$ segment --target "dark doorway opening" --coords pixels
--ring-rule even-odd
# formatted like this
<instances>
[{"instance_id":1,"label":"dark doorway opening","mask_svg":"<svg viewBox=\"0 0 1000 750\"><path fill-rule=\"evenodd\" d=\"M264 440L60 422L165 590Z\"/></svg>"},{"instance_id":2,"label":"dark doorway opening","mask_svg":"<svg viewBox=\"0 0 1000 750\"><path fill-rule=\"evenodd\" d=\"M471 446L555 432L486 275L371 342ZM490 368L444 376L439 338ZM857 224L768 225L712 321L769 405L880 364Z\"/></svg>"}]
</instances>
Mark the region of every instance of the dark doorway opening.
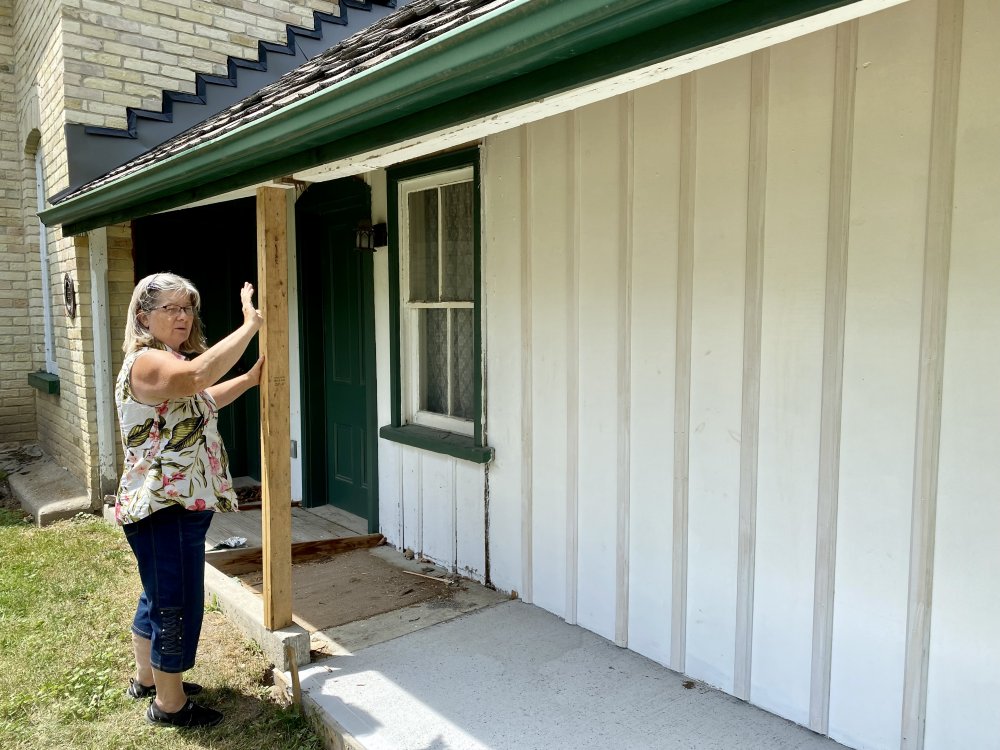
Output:
<instances>
[{"instance_id":1,"label":"dark doorway opening","mask_svg":"<svg viewBox=\"0 0 1000 750\"><path fill-rule=\"evenodd\" d=\"M145 217L133 221L133 237L135 281L153 273L172 272L190 279L202 295L201 315L209 345L230 334L242 321L239 291L245 281L257 284L255 198L239 200ZM234 477L248 476L256 480L260 478L260 430L259 401L254 392L219 411L219 428L230 459L230 471ZM256 338L225 379L246 372L258 358Z\"/></svg>"}]
</instances>

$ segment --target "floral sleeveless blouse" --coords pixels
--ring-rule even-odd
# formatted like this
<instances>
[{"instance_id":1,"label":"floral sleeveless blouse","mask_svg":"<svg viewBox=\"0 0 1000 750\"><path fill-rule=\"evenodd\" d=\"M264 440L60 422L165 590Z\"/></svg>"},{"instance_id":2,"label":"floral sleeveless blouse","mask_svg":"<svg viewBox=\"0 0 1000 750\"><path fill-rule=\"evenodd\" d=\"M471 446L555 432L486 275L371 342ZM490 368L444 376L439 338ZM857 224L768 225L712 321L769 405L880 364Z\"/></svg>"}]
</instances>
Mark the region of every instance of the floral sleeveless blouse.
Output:
<instances>
[{"instance_id":1,"label":"floral sleeveless blouse","mask_svg":"<svg viewBox=\"0 0 1000 750\"><path fill-rule=\"evenodd\" d=\"M236 496L229 470L228 457L217 428L217 408L213 399L205 390L193 396L169 400L156 405L142 404L131 395L130 372L135 360L149 349L144 348L126 356L116 382L115 395L125 459L115 507L116 519L119 525L136 522L165 507L179 505L191 510L236 511ZM177 358L185 359L182 355L172 352Z\"/></svg>"}]
</instances>

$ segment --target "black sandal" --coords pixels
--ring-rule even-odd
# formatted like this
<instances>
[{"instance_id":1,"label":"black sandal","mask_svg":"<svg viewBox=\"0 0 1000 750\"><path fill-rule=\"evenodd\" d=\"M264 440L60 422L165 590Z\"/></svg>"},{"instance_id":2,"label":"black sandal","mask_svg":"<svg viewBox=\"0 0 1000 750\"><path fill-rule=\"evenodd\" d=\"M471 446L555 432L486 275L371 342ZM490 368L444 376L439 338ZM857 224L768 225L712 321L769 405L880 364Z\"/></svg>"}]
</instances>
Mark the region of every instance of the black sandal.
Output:
<instances>
[{"instance_id":1,"label":"black sandal","mask_svg":"<svg viewBox=\"0 0 1000 750\"><path fill-rule=\"evenodd\" d=\"M224 718L222 713L200 705L188 700L184 706L179 711L171 713L163 711L157 707L155 701L151 702L146 714L147 722L151 724L184 728L210 727L219 724Z\"/></svg>"},{"instance_id":2,"label":"black sandal","mask_svg":"<svg viewBox=\"0 0 1000 750\"><path fill-rule=\"evenodd\" d=\"M141 684L133 678L129 678L129 686L127 690L127 695L136 700L154 697L156 696L156 685L145 686ZM194 683L182 682L183 690L188 697L201 693L203 689L201 685Z\"/></svg>"}]
</instances>

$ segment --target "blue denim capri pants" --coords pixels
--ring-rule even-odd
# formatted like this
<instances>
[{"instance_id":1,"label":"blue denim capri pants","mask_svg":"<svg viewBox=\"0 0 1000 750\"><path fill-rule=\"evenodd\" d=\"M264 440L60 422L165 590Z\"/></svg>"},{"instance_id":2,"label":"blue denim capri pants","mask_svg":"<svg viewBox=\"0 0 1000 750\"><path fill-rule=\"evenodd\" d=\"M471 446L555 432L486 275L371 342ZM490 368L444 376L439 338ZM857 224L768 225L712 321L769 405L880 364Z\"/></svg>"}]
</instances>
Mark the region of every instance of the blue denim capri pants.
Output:
<instances>
[{"instance_id":1,"label":"blue denim capri pants","mask_svg":"<svg viewBox=\"0 0 1000 750\"><path fill-rule=\"evenodd\" d=\"M151 641L151 666L164 673L179 673L194 667L204 610L205 539L214 511L189 511L180 506L171 506L154 512L138 522L123 525L123 530L136 558L143 588L132 625L132 632Z\"/></svg>"}]
</instances>

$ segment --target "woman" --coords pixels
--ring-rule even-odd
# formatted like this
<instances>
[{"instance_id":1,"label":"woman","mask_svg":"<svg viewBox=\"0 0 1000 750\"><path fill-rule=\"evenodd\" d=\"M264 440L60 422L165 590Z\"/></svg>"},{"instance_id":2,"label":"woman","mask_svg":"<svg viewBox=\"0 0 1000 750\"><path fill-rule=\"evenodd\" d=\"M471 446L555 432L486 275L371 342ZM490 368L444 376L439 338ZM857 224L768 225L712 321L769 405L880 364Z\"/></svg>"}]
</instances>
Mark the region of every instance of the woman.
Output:
<instances>
[{"instance_id":1,"label":"woman","mask_svg":"<svg viewBox=\"0 0 1000 750\"><path fill-rule=\"evenodd\" d=\"M259 383L262 358L247 373L220 383L216 382L235 365L262 324L262 315L252 306L253 286L246 282L241 291L243 324L217 344L207 349L199 316L200 295L189 280L164 272L143 278L136 286L128 310L123 347L125 359L114 390L126 460L116 501L116 516L135 555L143 588L132 626L136 671L127 693L134 698L155 697L146 712L149 723L187 727L212 726L222 721L222 713L196 704L187 697L202 691L199 685L183 682L180 674L194 665L203 614L205 537L214 512L235 510L235 498L226 452L217 430L217 411Z\"/></svg>"}]
</instances>

